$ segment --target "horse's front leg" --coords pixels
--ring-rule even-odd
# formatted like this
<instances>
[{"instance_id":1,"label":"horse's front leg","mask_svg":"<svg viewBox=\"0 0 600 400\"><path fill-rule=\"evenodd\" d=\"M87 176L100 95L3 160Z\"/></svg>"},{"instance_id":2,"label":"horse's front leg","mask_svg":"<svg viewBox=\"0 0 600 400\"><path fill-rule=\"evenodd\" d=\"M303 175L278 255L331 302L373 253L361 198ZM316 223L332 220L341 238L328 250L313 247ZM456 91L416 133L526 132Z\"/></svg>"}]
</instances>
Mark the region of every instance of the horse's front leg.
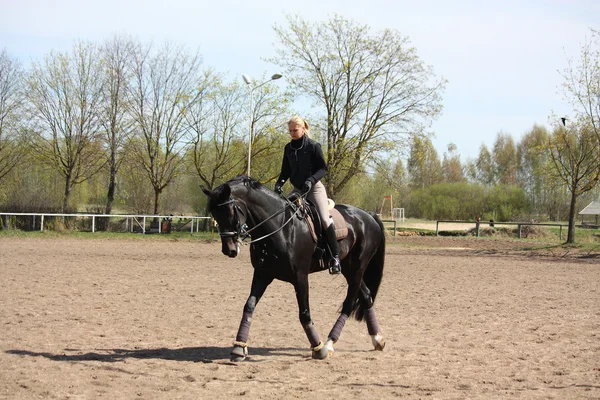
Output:
<instances>
[{"instance_id":1,"label":"horse's front leg","mask_svg":"<svg viewBox=\"0 0 600 400\"><path fill-rule=\"evenodd\" d=\"M255 269L253 277L250 294L245 304L241 321L231 353L230 352L231 361L243 361L246 357L248 353L247 343L254 310L269 284L273 281L273 277L267 277L257 273Z\"/></svg>"},{"instance_id":2,"label":"horse's front leg","mask_svg":"<svg viewBox=\"0 0 600 400\"><path fill-rule=\"evenodd\" d=\"M312 357L315 359L326 359L328 354L327 350L322 342L311 318L309 302L309 294L308 275L303 273L299 273L295 284L295 288L299 311L299 316L300 322L308 338L312 351Z\"/></svg>"}]
</instances>

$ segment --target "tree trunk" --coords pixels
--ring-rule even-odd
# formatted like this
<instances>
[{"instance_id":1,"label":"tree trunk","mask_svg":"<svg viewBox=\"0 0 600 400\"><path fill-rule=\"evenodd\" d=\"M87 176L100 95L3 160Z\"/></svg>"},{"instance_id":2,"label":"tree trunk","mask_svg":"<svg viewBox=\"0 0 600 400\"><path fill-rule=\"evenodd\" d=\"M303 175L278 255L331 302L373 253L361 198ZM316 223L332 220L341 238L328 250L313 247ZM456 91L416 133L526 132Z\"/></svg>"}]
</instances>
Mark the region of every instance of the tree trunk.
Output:
<instances>
[{"instance_id":1,"label":"tree trunk","mask_svg":"<svg viewBox=\"0 0 600 400\"><path fill-rule=\"evenodd\" d=\"M112 212L112 205L114 201L114 197L116 189L116 168L114 167L114 163L111 163L109 182L108 189L107 198L107 202L105 210L105 214L110 215ZM100 230L104 230L107 231L109 226L109 218L102 218L102 222L99 225Z\"/></svg>"},{"instance_id":2,"label":"tree trunk","mask_svg":"<svg viewBox=\"0 0 600 400\"><path fill-rule=\"evenodd\" d=\"M105 214L111 214L112 210L112 204L114 201L114 197L116 189L116 168L114 167L114 163L111 164L107 198L107 202L105 212Z\"/></svg>"},{"instance_id":3,"label":"tree trunk","mask_svg":"<svg viewBox=\"0 0 600 400\"><path fill-rule=\"evenodd\" d=\"M570 244L574 243L575 216L576 204L577 197L575 189L572 189L571 194L571 199L569 211L569 219L568 230L567 241L566 243Z\"/></svg>"},{"instance_id":4,"label":"tree trunk","mask_svg":"<svg viewBox=\"0 0 600 400\"><path fill-rule=\"evenodd\" d=\"M71 189L71 178L72 177L68 176L65 179L65 189L64 193L62 209L62 213L65 213L69 211L69 204Z\"/></svg>"},{"instance_id":5,"label":"tree trunk","mask_svg":"<svg viewBox=\"0 0 600 400\"><path fill-rule=\"evenodd\" d=\"M154 215L158 215L159 206L159 202L161 190L155 189L154 209Z\"/></svg>"}]
</instances>

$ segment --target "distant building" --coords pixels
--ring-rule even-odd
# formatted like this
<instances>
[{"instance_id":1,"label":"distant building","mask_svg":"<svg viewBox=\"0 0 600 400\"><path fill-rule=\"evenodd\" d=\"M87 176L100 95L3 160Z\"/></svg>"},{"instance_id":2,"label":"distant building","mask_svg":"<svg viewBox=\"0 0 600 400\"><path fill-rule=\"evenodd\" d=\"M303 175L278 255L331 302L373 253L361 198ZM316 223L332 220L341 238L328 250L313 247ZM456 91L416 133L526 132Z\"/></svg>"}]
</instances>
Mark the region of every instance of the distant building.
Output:
<instances>
[{"instance_id":1,"label":"distant building","mask_svg":"<svg viewBox=\"0 0 600 400\"><path fill-rule=\"evenodd\" d=\"M582 225L592 225L599 226L600 206L600 202L594 201L589 204L583 209L578 214L581 215L581 221ZM594 220L592 222L590 216L594 216Z\"/></svg>"}]
</instances>

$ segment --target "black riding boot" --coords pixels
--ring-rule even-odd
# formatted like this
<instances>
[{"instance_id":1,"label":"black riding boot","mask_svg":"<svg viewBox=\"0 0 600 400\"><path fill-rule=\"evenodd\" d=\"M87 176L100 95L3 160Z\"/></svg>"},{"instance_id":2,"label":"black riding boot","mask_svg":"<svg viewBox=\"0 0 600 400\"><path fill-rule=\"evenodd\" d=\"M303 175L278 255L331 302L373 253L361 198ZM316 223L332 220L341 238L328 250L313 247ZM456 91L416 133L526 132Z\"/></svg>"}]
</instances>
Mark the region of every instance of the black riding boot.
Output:
<instances>
[{"instance_id":1,"label":"black riding boot","mask_svg":"<svg viewBox=\"0 0 600 400\"><path fill-rule=\"evenodd\" d=\"M341 267L339 257L339 248L336 236L334 224L332 222L325 231L325 236L328 245L331 251L332 256L332 260L330 260L329 270L330 274L341 274Z\"/></svg>"}]
</instances>

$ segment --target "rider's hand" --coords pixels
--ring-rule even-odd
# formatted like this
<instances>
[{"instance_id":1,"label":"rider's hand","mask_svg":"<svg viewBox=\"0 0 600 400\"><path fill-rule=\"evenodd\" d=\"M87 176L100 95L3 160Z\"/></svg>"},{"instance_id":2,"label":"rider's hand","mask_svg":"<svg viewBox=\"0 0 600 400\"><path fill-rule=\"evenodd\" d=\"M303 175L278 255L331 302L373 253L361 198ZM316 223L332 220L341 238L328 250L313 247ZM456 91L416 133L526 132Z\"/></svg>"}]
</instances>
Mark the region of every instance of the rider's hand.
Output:
<instances>
[{"instance_id":1,"label":"rider's hand","mask_svg":"<svg viewBox=\"0 0 600 400\"><path fill-rule=\"evenodd\" d=\"M313 185L311 180L309 179L310 180L306 180L304 184L302 189L304 193L308 193L312 188Z\"/></svg>"},{"instance_id":2,"label":"rider's hand","mask_svg":"<svg viewBox=\"0 0 600 400\"><path fill-rule=\"evenodd\" d=\"M282 190L283 183L279 182L278 181L275 185L274 190L277 194L282 194L283 192L283 188Z\"/></svg>"}]
</instances>

